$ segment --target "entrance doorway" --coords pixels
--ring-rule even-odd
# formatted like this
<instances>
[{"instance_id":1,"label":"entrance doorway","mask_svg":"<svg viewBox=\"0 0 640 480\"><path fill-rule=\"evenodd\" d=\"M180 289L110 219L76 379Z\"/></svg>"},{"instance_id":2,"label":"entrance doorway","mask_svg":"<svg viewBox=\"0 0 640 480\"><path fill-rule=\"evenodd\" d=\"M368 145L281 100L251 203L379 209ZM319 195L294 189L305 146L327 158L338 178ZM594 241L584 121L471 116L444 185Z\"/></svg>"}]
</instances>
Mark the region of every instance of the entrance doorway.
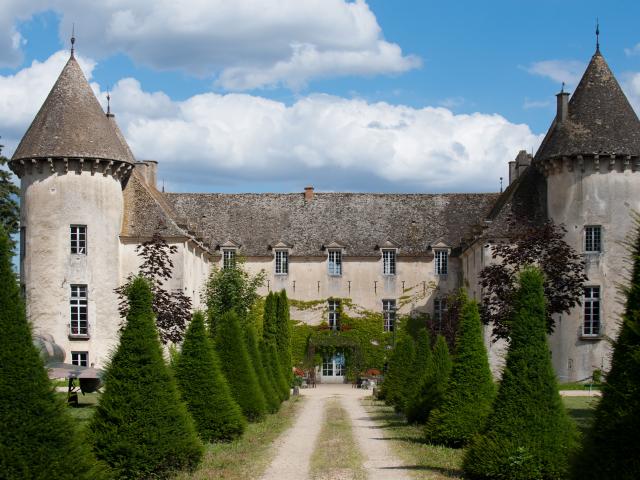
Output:
<instances>
[{"instance_id":1,"label":"entrance doorway","mask_svg":"<svg viewBox=\"0 0 640 480\"><path fill-rule=\"evenodd\" d=\"M321 370L321 383L344 383L346 371L345 366L345 357L343 352L337 352L331 356L324 356L323 358Z\"/></svg>"}]
</instances>

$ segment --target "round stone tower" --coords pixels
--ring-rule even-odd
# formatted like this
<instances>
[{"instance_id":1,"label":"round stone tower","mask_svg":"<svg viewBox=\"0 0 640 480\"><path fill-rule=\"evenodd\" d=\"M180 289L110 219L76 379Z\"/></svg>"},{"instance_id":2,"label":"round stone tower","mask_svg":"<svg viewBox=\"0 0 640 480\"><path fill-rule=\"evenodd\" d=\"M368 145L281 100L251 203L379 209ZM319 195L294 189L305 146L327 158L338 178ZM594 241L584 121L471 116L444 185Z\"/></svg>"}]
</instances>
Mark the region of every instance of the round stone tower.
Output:
<instances>
[{"instance_id":1,"label":"round stone tower","mask_svg":"<svg viewBox=\"0 0 640 480\"><path fill-rule=\"evenodd\" d=\"M123 215L123 185L133 168L134 160L112 117L104 113L71 50L71 56L41 108L14 153L9 166L21 179L21 237L20 260L21 281L26 300L28 317L36 333L53 336L54 341L65 349L67 363L103 366L117 338L119 319L114 291L119 281L119 238Z\"/></svg>"},{"instance_id":2,"label":"round stone tower","mask_svg":"<svg viewBox=\"0 0 640 480\"><path fill-rule=\"evenodd\" d=\"M608 369L611 346L607 339L617 337L621 313L624 307L618 291L618 286L626 281L629 255L623 241L634 230L633 211L640 211L640 122L598 48L570 100L569 94L563 91L557 95L557 115L534 159L534 164L545 174L547 182L547 214L557 224L564 224L567 230L566 241L584 257L588 277L581 306L558 319L556 330L551 339L554 365L561 381L578 381L590 377L595 369Z\"/></svg>"}]
</instances>

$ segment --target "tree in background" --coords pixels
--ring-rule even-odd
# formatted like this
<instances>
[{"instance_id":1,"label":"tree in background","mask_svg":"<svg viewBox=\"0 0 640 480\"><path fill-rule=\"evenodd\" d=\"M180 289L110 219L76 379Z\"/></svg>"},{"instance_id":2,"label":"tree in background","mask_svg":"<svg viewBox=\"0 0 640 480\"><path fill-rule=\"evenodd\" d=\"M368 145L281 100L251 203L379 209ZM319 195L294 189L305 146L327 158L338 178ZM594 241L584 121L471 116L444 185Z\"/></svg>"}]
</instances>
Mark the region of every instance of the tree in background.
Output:
<instances>
[{"instance_id":1,"label":"tree in background","mask_svg":"<svg viewBox=\"0 0 640 480\"><path fill-rule=\"evenodd\" d=\"M192 308L191 299L180 290L169 291L164 287L165 283L172 278L174 265L170 257L177 252L177 246L168 244L156 229L152 239L137 246L136 251L142 261L138 274L148 280L153 294L153 301L152 305L160 338L163 344L181 342L187 325L191 318L191 312ZM119 310L122 318L126 318L128 314L129 304L126 293L136 276L130 275L124 285L115 290L120 299Z\"/></svg>"},{"instance_id":2,"label":"tree in background","mask_svg":"<svg viewBox=\"0 0 640 480\"><path fill-rule=\"evenodd\" d=\"M246 424L240 408L232 396L231 391L223 374L213 344L207 333L204 321L204 315L200 312L196 312L187 330L181 352L177 358L175 367L176 377L182 396L194 420L200 438L205 442L226 441L233 440L242 434Z\"/></svg>"},{"instance_id":3,"label":"tree in background","mask_svg":"<svg viewBox=\"0 0 640 480\"><path fill-rule=\"evenodd\" d=\"M427 364L428 369L424 376L417 395L414 401L412 421L416 423L422 424L426 423L432 411L440 406L448 381L452 365L447 342L443 335L439 335L436 340L432 353L431 362Z\"/></svg>"},{"instance_id":4,"label":"tree in background","mask_svg":"<svg viewBox=\"0 0 640 480\"><path fill-rule=\"evenodd\" d=\"M277 310L278 295L270 291L265 300L263 319L263 339L264 357L267 363L267 372L270 373L279 396L282 401L288 399L290 394L290 384L283 370L278 350L278 333Z\"/></svg>"},{"instance_id":5,"label":"tree in background","mask_svg":"<svg viewBox=\"0 0 640 480\"><path fill-rule=\"evenodd\" d=\"M89 448L74 427L73 421L65 410L65 405L56 397L39 354L32 342L31 330L26 319L23 303L11 264L11 247L8 237L0 223L0 314L0 366L0 477L11 479L33 478L84 479L89 480L100 476Z\"/></svg>"},{"instance_id":6,"label":"tree in background","mask_svg":"<svg viewBox=\"0 0 640 480\"><path fill-rule=\"evenodd\" d=\"M465 446L477 432L482 429L485 421L491 410L491 406L496 392L483 339L481 322L476 302L465 299L460 314L454 361L445 392L440 406L432 411L425 429L428 442L455 447Z\"/></svg>"},{"instance_id":7,"label":"tree in background","mask_svg":"<svg viewBox=\"0 0 640 480\"><path fill-rule=\"evenodd\" d=\"M151 288L148 280L142 277L136 277L130 283L127 290L129 304L126 324L120 336L120 342L107 367L104 378L105 387L90 425L91 439L96 456L111 466L118 478L146 478L165 477L171 472L184 469L191 470L197 466L203 454L203 448L198 438L193 421L180 397L175 380L165 364L154 320Z\"/></svg>"},{"instance_id":8,"label":"tree in background","mask_svg":"<svg viewBox=\"0 0 640 480\"><path fill-rule=\"evenodd\" d=\"M416 333L416 353L414 362L411 370L412 374L413 380L406 384L406 394L407 402L405 410L405 415L409 423L417 423L421 416L421 412L420 389L429 371L432 367L432 361L431 340L428 332L425 328L421 328Z\"/></svg>"},{"instance_id":9,"label":"tree in background","mask_svg":"<svg viewBox=\"0 0 640 480\"><path fill-rule=\"evenodd\" d=\"M575 427L562 404L547 342L547 330L543 275L539 269L530 267L522 270L520 274L520 286L513 298L510 343L499 391L483 432L472 440L464 458L463 468L468 477L474 479L502 478L517 479L555 479L566 478L569 470L569 459L577 444ZM599 461L607 461L601 457Z\"/></svg>"},{"instance_id":10,"label":"tree in background","mask_svg":"<svg viewBox=\"0 0 640 480\"><path fill-rule=\"evenodd\" d=\"M538 265L544 274L544 295L547 300L546 325L547 333L552 333L555 326L554 314L567 313L579 303L584 293L584 284L587 280L584 270L583 258L569 245L564 240L566 229L549 221L540 226L532 225L523 227L515 221L510 220L510 235L512 239L509 243L501 243L492 246L492 258L500 261L487 266L480 272L480 284L484 291L481 308L481 316L484 323L493 325L493 335L497 338L507 339L509 335L510 320L514 303L513 299L518 285L518 276L520 271L530 265Z\"/></svg>"},{"instance_id":11,"label":"tree in background","mask_svg":"<svg viewBox=\"0 0 640 480\"><path fill-rule=\"evenodd\" d=\"M222 315L221 319L216 323L215 347L219 357L223 371L236 401L249 421L260 421L264 416L267 409L266 402L258 381L255 370L248 352L237 314L232 310Z\"/></svg>"},{"instance_id":12,"label":"tree in background","mask_svg":"<svg viewBox=\"0 0 640 480\"><path fill-rule=\"evenodd\" d=\"M9 160L1 154L4 145L0 145L0 224L9 237L10 247L13 248L14 243L10 238L19 232L20 212L18 201L20 190L18 186L12 180L13 175L6 167Z\"/></svg>"},{"instance_id":13,"label":"tree in background","mask_svg":"<svg viewBox=\"0 0 640 480\"><path fill-rule=\"evenodd\" d=\"M266 362L263 360L256 334L254 325L249 323L245 329L245 340L248 352L255 370L258 382L265 398L268 413L274 413L279 410L280 402L280 398L275 389L273 384L270 379L266 369Z\"/></svg>"},{"instance_id":14,"label":"tree in background","mask_svg":"<svg viewBox=\"0 0 640 480\"><path fill-rule=\"evenodd\" d=\"M398 412L405 411L408 400L406 397L407 389L406 387L413 377L411 369L415 358L415 344L413 338L405 332L401 332L400 338L394 348L388 363L387 369L382 386L384 393L385 402L389 405L393 406Z\"/></svg>"},{"instance_id":15,"label":"tree in background","mask_svg":"<svg viewBox=\"0 0 640 480\"><path fill-rule=\"evenodd\" d=\"M288 298L284 289L278 294L276 294L276 343L282 371L289 386L292 381L291 331L290 312Z\"/></svg>"},{"instance_id":16,"label":"tree in background","mask_svg":"<svg viewBox=\"0 0 640 480\"><path fill-rule=\"evenodd\" d=\"M596 409L594 423L586 437L584 449L579 456L575 468L574 478L606 480L612 479L629 480L640 478L640 290L640 222L634 231L635 237L629 244L633 267L629 286L624 291L626 298L626 306L619 335L614 344L611 367L602 389L602 397Z\"/></svg>"}]
</instances>

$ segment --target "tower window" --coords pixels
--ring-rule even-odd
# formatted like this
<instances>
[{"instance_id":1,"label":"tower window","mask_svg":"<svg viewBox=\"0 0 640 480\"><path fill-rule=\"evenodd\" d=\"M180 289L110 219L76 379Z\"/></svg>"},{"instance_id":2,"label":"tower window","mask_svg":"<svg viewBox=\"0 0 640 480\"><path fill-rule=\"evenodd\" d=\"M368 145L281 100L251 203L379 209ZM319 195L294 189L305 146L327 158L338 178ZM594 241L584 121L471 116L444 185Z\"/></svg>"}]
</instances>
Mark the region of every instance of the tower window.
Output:
<instances>
[{"instance_id":1,"label":"tower window","mask_svg":"<svg viewBox=\"0 0 640 480\"><path fill-rule=\"evenodd\" d=\"M88 317L88 308L87 285L71 285L70 306L70 336L89 336Z\"/></svg>"},{"instance_id":2,"label":"tower window","mask_svg":"<svg viewBox=\"0 0 640 480\"><path fill-rule=\"evenodd\" d=\"M70 225L71 254L86 255L87 248L86 225Z\"/></svg>"},{"instance_id":3,"label":"tower window","mask_svg":"<svg viewBox=\"0 0 640 480\"><path fill-rule=\"evenodd\" d=\"M340 301L338 300L328 300L328 320L329 328L334 331L339 330L339 325L340 317L339 319Z\"/></svg>"},{"instance_id":4,"label":"tower window","mask_svg":"<svg viewBox=\"0 0 640 480\"><path fill-rule=\"evenodd\" d=\"M600 319L600 289L599 285L594 287L585 287L584 292L584 299L583 304L584 308L584 312L583 335L588 336L596 336L600 335L600 328L601 324Z\"/></svg>"},{"instance_id":5,"label":"tower window","mask_svg":"<svg viewBox=\"0 0 640 480\"><path fill-rule=\"evenodd\" d=\"M341 250L328 250L328 274L334 276L338 276L342 275Z\"/></svg>"},{"instance_id":6,"label":"tower window","mask_svg":"<svg viewBox=\"0 0 640 480\"><path fill-rule=\"evenodd\" d=\"M385 332L393 332L395 328L396 312L396 300L390 299L386 300L383 300L383 315L384 323L383 327Z\"/></svg>"},{"instance_id":7,"label":"tower window","mask_svg":"<svg viewBox=\"0 0 640 480\"><path fill-rule=\"evenodd\" d=\"M72 364L85 367L89 366L88 361L88 352L84 351L73 351L72 353L71 351Z\"/></svg>"},{"instance_id":8,"label":"tower window","mask_svg":"<svg viewBox=\"0 0 640 480\"><path fill-rule=\"evenodd\" d=\"M26 227L22 226L21 228L20 226L20 237L19 241L20 249L20 260L23 261L26 255Z\"/></svg>"},{"instance_id":9,"label":"tower window","mask_svg":"<svg viewBox=\"0 0 640 480\"><path fill-rule=\"evenodd\" d=\"M383 275L396 275L396 251L392 249L382 249L383 269Z\"/></svg>"},{"instance_id":10,"label":"tower window","mask_svg":"<svg viewBox=\"0 0 640 480\"><path fill-rule=\"evenodd\" d=\"M446 275L448 272L448 250L435 250L435 273L438 275Z\"/></svg>"},{"instance_id":11,"label":"tower window","mask_svg":"<svg viewBox=\"0 0 640 480\"><path fill-rule=\"evenodd\" d=\"M224 249L222 250L223 256L223 268L226 269L234 268L236 264L236 250L234 249Z\"/></svg>"},{"instance_id":12,"label":"tower window","mask_svg":"<svg viewBox=\"0 0 640 480\"><path fill-rule=\"evenodd\" d=\"M278 275L288 275L288 250L275 250L275 273Z\"/></svg>"},{"instance_id":13,"label":"tower window","mask_svg":"<svg viewBox=\"0 0 640 480\"><path fill-rule=\"evenodd\" d=\"M585 253L596 253L602 251L602 243L601 226L585 226Z\"/></svg>"}]
</instances>

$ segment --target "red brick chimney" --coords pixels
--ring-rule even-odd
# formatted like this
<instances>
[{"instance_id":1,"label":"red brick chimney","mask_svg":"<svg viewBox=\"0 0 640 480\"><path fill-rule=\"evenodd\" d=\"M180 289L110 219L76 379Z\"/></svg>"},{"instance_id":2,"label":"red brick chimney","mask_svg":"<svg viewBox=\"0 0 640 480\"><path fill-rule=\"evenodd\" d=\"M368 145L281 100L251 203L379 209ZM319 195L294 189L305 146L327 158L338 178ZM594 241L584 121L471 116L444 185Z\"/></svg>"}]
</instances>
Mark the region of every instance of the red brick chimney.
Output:
<instances>
[{"instance_id":1,"label":"red brick chimney","mask_svg":"<svg viewBox=\"0 0 640 480\"><path fill-rule=\"evenodd\" d=\"M305 201L309 201L313 200L314 192L314 187L312 186L306 186L304 190L304 197Z\"/></svg>"}]
</instances>

